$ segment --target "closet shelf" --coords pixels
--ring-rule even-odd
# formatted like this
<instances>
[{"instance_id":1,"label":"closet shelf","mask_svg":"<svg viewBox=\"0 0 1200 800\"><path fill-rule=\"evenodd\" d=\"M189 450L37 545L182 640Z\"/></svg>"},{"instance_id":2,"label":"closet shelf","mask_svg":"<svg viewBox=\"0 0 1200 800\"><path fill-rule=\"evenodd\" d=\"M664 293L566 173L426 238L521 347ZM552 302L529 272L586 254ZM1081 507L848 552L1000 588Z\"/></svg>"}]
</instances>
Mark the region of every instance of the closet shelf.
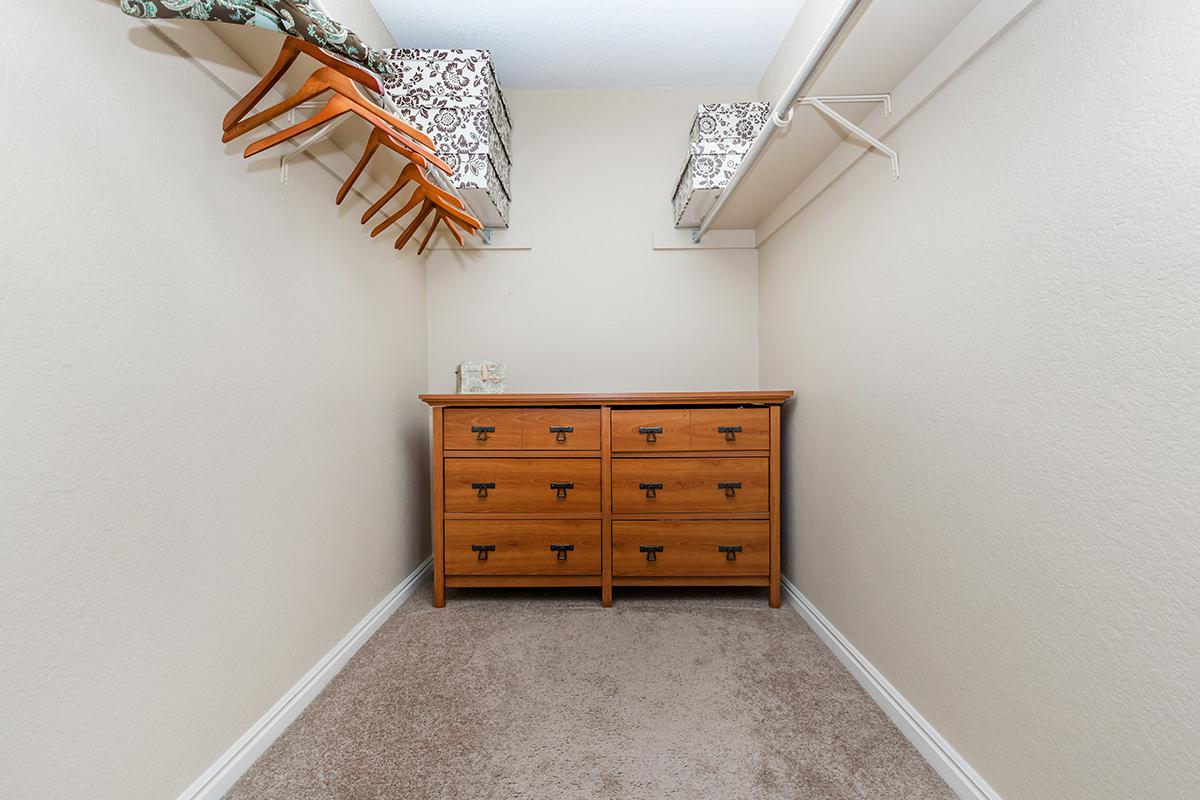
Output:
<instances>
[{"instance_id":1,"label":"closet shelf","mask_svg":"<svg viewBox=\"0 0 1200 800\"><path fill-rule=\"evenodd\" d=\"M890 172L898 168L896 155L882 140L1033 2L1024 0L926 0L919 15L904 0L874 0L867 4L847 0L836 5L848 20L822 57L821 38L830 22L829 3L820 18L814 13L806 30L793 29L789 50L816 59L813 79L798 81L801 91L794 106L778 110L775 123L768 119L766 130L778 126L752 165L743 163L731 189L725 191L703 231L755 229L760 244L867 152L874 150L890 160ZM773 97L784 92L782 82L759 88ZM857 136L846 124L862 128ZM862 133L875 140L873 144L863 140Z\"/></svg>"},{"instance_id":2,"label":"closet shelf","mask_svg":"<svg viewBox=\"0 0 1200 800\"><path fill-rule=\"evenodd\" d=\"M384 50L368 47L351 31L327 14L319 0L297 0L288 13L279 13L269 0L240 0L236 3L186 10L123 2L120 10L132 16L226 23L229 29L264 28L284 34L274 64L244 96L209 70L204 71L240 98L222 120L222 142L228 143L253 133L258 137L243 149L246 159L290 142L293 147L279 159L282 183L287 184L289 162L327 138L348 120L359 118L371 131L359 157L335 198L338 205L351 193L362 196L354 184L366 172L376 152L386 152L403 165L390 188L364 212L360 220L365 226L383 210L385 216L369 233L374 238L400 222L405 227L393 246L402 250L410 241L419 242L417 254L424 253L441 225L462 247L467 245L465 235L477 235L486 246L491 243L491 227L507 227L510 123L487 51L438 51ZM303 54L319 64L297 89L265 109L260 106L266 97L276 98L286 76ZM501 109L503 122L498 126L494 117L478 129L494 134L488 141L473 140L462 132L464 119L488 112L492 105ZM470 84L482 92L437 77L452 71L459 77L468 72L488 72ZM389 214L388 204L396 198L407 198L400 210ZM316 112L298 121L294 112L317 105ZM473 205L483 209L485 222L473 212ZM412 238L426 222L424 238ZM446 133L453 120L454 135ZM416 125L403 119L411 115ZM286 115L286 128L279 124Z\"/></svg>"}]
</instances>

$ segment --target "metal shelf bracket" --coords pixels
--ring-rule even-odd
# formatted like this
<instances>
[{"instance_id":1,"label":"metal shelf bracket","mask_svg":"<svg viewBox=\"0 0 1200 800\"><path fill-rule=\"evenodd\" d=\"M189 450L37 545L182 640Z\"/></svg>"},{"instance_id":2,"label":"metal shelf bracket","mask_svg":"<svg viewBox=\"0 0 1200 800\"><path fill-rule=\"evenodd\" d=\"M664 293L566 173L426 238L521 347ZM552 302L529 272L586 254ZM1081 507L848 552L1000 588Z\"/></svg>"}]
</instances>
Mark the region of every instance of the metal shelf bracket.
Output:
<instances>
[{"instance_id":1,"label":"metal shelf bracket","mask_svg":"<svg viewBox=\"0 0 1200 800\"><path fill-rule=\"evenodd\" d=\"M288 186L288 166L289 162L303 153L311 147L329 137L333 131L348 119L348 115L343 115L324 125L313 134L304 140L293 149L280 157L281 182L283 186ZM294 111L289 111L289 126L294 124Z\"/></svg>"},{"instance_id":2,"label":"metal shelf bracket","mask_svg":"<svg viewBox=\"0 0 1200 800\"><path fill-rule=\"evenodd\" d=\"M872 95L842 95L801 97L797 102L801 105L809 105L861 140L888 156L892 165L893 178L897 180L900 176L898 153L875 137L831 108L828 103L883 103L886 116L890 116L892 109L890 94L874 94ZM782 122L773 116L772 120L777 126ZM786 121L790 122L792 109L789 109L789 115Z\"/></svg>"}]
</instances>

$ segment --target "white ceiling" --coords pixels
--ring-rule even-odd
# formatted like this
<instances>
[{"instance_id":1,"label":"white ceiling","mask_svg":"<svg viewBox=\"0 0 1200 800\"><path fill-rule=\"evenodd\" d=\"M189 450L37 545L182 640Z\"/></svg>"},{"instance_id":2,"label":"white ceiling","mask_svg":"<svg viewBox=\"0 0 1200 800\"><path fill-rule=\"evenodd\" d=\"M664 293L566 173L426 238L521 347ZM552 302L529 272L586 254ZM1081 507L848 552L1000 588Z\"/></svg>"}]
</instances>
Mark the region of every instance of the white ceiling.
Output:
<instances>
[{"instance_id":1,"label":"white ceiling","mask_svg":"<svg viewBox=\"0 0 1200 800\"><path fill-rule=\"evenodd\" d=\"M472 48L492 50L501 84L513 88L699 87L754 87L768 66L804 0L520 0L463 0L457 4L420 2L413 0L372 0L399 47Z\"/></svg>"}]
</instances>

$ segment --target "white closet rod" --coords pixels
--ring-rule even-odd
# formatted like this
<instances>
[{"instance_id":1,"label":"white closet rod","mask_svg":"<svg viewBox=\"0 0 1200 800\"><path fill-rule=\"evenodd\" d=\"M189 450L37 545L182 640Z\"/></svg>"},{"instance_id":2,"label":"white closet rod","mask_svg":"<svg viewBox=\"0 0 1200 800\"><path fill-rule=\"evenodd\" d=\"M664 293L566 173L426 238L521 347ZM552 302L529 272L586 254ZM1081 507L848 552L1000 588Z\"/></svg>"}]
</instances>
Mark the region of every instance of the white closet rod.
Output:
<instances>
[{"instance_id":1,"label":"white closet rod","mask_svg":"<svg viewBox=\"0 0 1200 800\"><path fill-rule=\"evenodd\" d=\"M733 192L761 155L778 129L790 123L794 105L814 78L816 71L856 11L867 0L843 0L831 20L801 64L798 70L778 101L771 109L770 123L763 126L727 186L722 190L713 206L692 233L692 242L698 243L711 226L717 215ZM779 117L779 111L787 109L787 116L784 120Z\"/></svg>"}]
</instances>

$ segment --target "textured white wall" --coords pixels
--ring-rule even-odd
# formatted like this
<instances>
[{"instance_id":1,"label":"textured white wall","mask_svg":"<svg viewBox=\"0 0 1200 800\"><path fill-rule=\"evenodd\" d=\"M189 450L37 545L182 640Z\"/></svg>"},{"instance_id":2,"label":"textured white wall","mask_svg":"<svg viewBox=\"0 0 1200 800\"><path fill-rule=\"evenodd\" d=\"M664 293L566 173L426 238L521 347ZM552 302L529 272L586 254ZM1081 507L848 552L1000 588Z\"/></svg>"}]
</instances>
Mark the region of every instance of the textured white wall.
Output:
<instances>
[{"instance_id":1,"label":"textured white wall","mask_svg":"<svg viewBox=\"0 0 1200 800\"><path fill-rule=\"evenodd\" d=\"M107 2L28 3L21 27L0 31L0 65L10 78L0 136L2 242L0 261L0 536L5 548L0 563L0 796L7 798L165 798L182 791L427 554L427 411L416 399L427 378L424 268L363 235L354 216L333 207L334 180L310 161L294 164L288 189L281 188L274 159L248 164L219 142L219 120L232 101L216 84Z\"/></svg>"},{"instance_id":2,"label":"textured white wall","mask_svg":"<svg viewBox=\"0 0 1200 800\"><path fill-rule=\"evenodd\" d=\"M1194 797L1200 777L1200 299L1200 120L1194 101L1200 62L1200 6L1193 3L1044 0L893 135L905 173L893 183L885 158L866 157L760 250L761 374L763 386L797 389L786 419L786 573L1007 800L1181 799Z\"/></svg>"},{"instance_id":3,"label":"textured white wall","mask_svg":"<svg viewBox=\"0 0 1200 800\"><path fill-rule=\"evenodd\" d=\"M748 250L652 251L652 231L671 229L670 197L687 154L689 130L698 102L751 98L750 89L649 90L513 91L506 93L514 119L513 233L532 234L533 250L476 252L438 251L428 260L430 377L432 391L453 391L455 364L481 358L507 363L511 391L581 391L757 389L757 251Z\"/></svg>"}]
</instances>

